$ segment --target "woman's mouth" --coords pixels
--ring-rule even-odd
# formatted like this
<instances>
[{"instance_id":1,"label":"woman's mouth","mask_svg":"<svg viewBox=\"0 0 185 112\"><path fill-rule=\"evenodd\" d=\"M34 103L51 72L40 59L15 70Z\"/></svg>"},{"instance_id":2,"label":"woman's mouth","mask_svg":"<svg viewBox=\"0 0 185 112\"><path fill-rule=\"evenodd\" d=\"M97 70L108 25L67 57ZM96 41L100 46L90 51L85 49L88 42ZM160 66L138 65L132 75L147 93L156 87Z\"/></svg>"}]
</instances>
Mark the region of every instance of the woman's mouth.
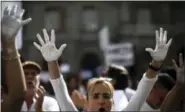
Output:
<instances>
[{"instance_id":1,"label":"woman's mouth","mask_svg":"<svg viewBox=\"0 0 185 112\"><path fill-rule=\"evenodd\" d=\"M105 108L101 108L100 107L99 112L105 112L106 111Z\"/></svg>"},{"instance_id":2,"label":"woman's mouth","mask_svg":"<svg viewBox=\"0 0 185 112\"><path fill-rule=\"evenodd\" d=\"M31 82L28 82L26 83L28 87L34 87L34 83L30 81Z\"/></svg>"}]
</instances>

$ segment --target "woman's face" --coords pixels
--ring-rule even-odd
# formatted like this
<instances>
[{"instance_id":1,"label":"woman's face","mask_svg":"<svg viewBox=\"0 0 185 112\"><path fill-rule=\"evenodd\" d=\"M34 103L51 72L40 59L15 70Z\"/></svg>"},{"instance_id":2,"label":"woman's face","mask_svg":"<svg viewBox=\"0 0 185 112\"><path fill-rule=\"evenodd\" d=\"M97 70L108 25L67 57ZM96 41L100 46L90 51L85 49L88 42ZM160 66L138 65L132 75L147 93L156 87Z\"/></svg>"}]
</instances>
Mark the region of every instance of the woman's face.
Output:
<instances>
[{"instance_id":1,"label":"woman's face","mask_svg":"<svg viewBox=\"0 0 185 112\"><path fill-rule=\"evenodd\" d=\"M98 84L97 84L88 91L88 100L86 105L85 106L86 110L89 111L111 111L111 110L113 106L113 95L112 95L110 87L104 83L100 83Z\"/></svg>"}]
</instances>

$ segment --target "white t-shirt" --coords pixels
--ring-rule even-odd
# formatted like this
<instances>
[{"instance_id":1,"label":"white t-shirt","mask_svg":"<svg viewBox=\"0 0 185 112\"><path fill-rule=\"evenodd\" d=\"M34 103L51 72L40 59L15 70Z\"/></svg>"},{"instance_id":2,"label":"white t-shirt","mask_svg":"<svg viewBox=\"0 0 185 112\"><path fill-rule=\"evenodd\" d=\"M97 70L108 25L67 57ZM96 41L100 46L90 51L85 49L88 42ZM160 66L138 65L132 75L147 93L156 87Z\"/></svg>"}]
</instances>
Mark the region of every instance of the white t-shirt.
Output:
<instances>
[{"instance_id":1,"label":"white t-shirt","mask_svg":"<svg viewBox=\"0 0 185 112\"><path fill-rule=\"evenodd\" d=\"M60 111L60 109L57 102L54 98L47 96L44 97L43 105L41 106L43 106L43 110L46 111ZM35 111L35 106L36 102L34 100L34 102L31 106L29 110L28 110L26 102L24 100L21 111Z\"/></svg>"},{"instance_id":2,"label":"white t-shirt","mask_svg":"<svg viewBox=\"0 0 185 112\"><path fill-rule=\"evenodd\" d=\"M127 97L128 101L130 100L132 96L136 93L136 91L130 88L126 88L125 91L125 93Z\"/></svg>"},{"instance_id":3,"label":"white t-shirt","mask_svg":"<svg viewBox=\"0 0 185 112\"><path fill-rule=\"evenodd\" d=\"M113 98L115 106L116 107L114 107L116 111L121 111L122 110L127 106L128 102L127 96L125 94L123 90L115 90L113 94Z\"/></svg>"},{"instance_id":4,"label":"white t-shirt","mask_svg":"<svg viewBox=\"0 0 185 112\"><path fill-rule=\"evenodd\" d=\"M115 107L114 107L116 111L120 111L124 109L127 105L129 102L129 101L131 98L135 93L135 91L130 88L126 88L125 90L115 90L113 96Z\"/></svg>"}]
</instances>

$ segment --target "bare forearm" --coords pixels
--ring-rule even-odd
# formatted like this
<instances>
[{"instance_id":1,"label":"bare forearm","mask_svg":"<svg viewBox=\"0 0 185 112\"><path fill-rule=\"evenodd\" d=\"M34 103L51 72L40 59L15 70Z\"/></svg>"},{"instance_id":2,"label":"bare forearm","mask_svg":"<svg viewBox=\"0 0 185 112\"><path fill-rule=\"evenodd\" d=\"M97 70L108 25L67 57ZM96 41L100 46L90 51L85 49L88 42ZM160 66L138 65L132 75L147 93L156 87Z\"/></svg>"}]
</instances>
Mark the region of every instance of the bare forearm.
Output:
<instances>
[{"instance_id":1,"label":"bare forearm","mask_svg":"<svg viewBox=\"0 0 185 112\"><path fill-rule=\"evenodd\" d=\"M22 99L24 96L24 92L26 89L25 79L23 70L20 59L18 51L17 52L16 48L14 44L11 44L11 45L6 43L2 45L3 47L3 61L5 61L5 70L6 78L8 89L8 93L12 98L16 100L20 98Z\"/></svg>"},{"instance_id":2,"label":"bare forearm","mask_svg":"<svg viewBox=\"0 0 185 112\"><path fill-rule=\"evenodd\" d=\"M153 78L155 78L157 74L157 72L149 68L148 69L146 73L146 77L150 79ZM156 68L160 68L162 64L162 62L158 62L153 60L151 63L152 66Z\"/></svg>"},{"instance_id":3,"label":"bare forearm","mask_svg":"<svg viewBox=\"0 0 185 112\"><path fill-rule=\"evenodd\" d=\"M161 108L161 112L166 112L173 111L177 109L178 108L175 108L180 106L180 101L183 97L184 93L185 95L184 90L184 88L185 86L181 84L176 84L173 88L168 94L165 98L165 100L164 100L162 105Z\"/></svg>"},{"instance_id":4,"label":"bare forearm","mask_svg":"<svg viewBox=\"0 0 185 112\"><path fill-rule=\"evenodd\" d=\"M20 112L21 110L24 99L12 100L14 99L12 99L8 96L7 98L9 99L5 99L2 103L1 102L2 112Z\"/></svg>"},{"instance_id":5,"label":"bare forearm","mask_svg":"<svg viewBox=\"0 0 185 112\"><path fill-rule=\"evenodd\" d=\"M53 62L48 62L48 67L50 75L50 78L53 79L58 79L60 77L60 73L59 66L57 61L51 61Z\"/></svg>"}]
</instances>

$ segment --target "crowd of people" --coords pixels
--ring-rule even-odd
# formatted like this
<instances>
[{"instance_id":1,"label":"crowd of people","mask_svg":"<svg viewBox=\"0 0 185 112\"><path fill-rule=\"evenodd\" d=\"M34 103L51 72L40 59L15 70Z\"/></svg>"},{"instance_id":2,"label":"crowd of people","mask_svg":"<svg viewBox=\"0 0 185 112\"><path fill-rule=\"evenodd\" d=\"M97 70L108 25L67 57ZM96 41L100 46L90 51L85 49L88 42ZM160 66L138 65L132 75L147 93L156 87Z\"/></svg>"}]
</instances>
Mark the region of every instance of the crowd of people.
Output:
<instances>
[{"instance_id":1,"label":"crowd of people","mask_svg":"<svg viewBox=\"0 0 185 112\"><path fill-rule=\"evenodd\" d=\"M115 111L157 111L162 112L181 111L185 111L185 93L184 89L185 85L185 71L183 55L181 52L179 55L179 60L172 60L174 68L171 70L175 72L167 72L170 70L162 70L162 66L170 48L171 43L173 42L172 39L167 40L167 32L162 29L156 30L156 44L154 49L150 48L144 49L148 52L152 59L148 66L139 83L136 90L133 90L129 85L129 72L125 67L113 64L109 65L104 74L100 77L89 79L86 86L75 86L75 82L80 82L79 78L74 76L71 79L65 80L63 75L60 71L58 60L62 55L63 51L68 44L62 44L59 49L56 48L55 41L55 31L51 29L51 36L47 33L46 29L43 29L43 38L40 34L36 34L39 43L33 42L33 44L37 50L39 50L41 54L47 63L51 84L55 94L55 97L47 96L45 88L40 83L40 78L41 66L35 62L27 60L22 63L20 59L20 54L16 48L15 41L16 34L17 34L21 27L31 22L31 17L25 20L21 20L25 10L19 10L18 6L14 5L15 6L9 6L4 9L4 14L1 23L1 41L3 52L2 59L4 62L4 70L8 91L2 94L1 105L2 112L7 112L34 111L38 112L47 111Z\"/></svg>"}]
</instances>

